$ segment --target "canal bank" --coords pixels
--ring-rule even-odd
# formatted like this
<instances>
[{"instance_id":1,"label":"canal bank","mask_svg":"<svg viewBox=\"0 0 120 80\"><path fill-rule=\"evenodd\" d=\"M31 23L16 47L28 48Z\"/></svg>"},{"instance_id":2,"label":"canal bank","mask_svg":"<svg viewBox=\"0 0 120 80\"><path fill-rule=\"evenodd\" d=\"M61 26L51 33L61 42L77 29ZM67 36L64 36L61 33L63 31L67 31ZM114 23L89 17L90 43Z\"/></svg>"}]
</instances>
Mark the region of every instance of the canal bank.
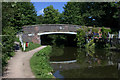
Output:
<instances>
[{"instance_id":1,"label":"canal bank","mask_svg":"<svg viewBox=\"0 0 120 80\"><path fill-rule=\"evenodd\" d=\"M49 55L51 51L51 46L48 46L43 49L35 53L30 60L30 64L32 71L34 74L36 78L42 78L40 79L44 78L42 79L49 78L54 78L53 74L51 73L53 70L49 63Z\"/></svg>"}]
</instances>

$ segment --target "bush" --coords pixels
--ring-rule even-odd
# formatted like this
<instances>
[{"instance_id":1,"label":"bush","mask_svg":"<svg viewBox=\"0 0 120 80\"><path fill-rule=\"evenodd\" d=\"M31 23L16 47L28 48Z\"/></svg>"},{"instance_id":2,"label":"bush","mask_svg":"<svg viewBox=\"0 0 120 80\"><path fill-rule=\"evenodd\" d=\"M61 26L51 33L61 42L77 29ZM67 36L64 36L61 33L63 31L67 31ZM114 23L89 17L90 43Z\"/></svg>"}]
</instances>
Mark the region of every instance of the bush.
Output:
<instances>
[{"instance_id":1,"label":"bush","mask_svg":"<svg viewBox=\"0 0 120 80\"><path fill-rule=\"evenodd\" d=\"M99 33L99 28L94 28L96 27L92 28L87 28L83 27L77 30L77 46L80 47L86 47L91 48L89 47L103 48L109 48L110 46L110 45L107 40L109 39L107 39L108 35L108 32L111 32L111 29L107 29L103 27L102 27L101 31L102 35L101 37L103 38L99 38L99 34L98 31ZM89 40L89 45L86 41L86 39ZM90 42L91 40L95 41L91 43ZM92 31L89 30L92 29Z\"/></svg>"},{"instance_id":2,"label":"bush","mask_svg":"<svg viewBox=\"0 0 120 80\"><path fill-rule=\"evenodd\" d=\"M84 47L85 39L86 34L84 29L81 28L77 30L77 37L76 35L77 39L77 46L81 47L79 48Z\"/></svg>"},{"instance_id":3,"label":"bush","mask_svg":"<svg viewBox=\"0 0 120 80\"><path fill-rule=\"evenodd\" d=\"M15 41L18 42L20 42L18 37L15 37Z\"/></svg>"}]
</instances>

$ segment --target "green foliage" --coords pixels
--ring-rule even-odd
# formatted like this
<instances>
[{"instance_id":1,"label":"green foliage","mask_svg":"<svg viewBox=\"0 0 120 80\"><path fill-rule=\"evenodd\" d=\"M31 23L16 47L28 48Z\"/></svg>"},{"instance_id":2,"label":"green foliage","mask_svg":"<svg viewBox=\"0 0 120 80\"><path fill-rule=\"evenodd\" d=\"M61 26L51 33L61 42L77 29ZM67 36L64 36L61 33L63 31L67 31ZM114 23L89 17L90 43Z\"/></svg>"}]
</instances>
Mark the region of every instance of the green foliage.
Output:
<instances>
[{"instance_id":1,"label":"green foliage","mask_svg":"<svg viewBox=\"0 0 120 80\"><path fill-rule=\"evenodd\" d=\"M3 2L2 5L2 36L3 34L2 39L2 54L3 52L2 59L2 63L3 67L7 64L7 60L11 58L10 57L14 55L14 41L16 41L16 36L15 36L17 32L21 31L22 27L22 26L31 24L35 24L36 20L36 15L37 17L35 9L32 3L28 2Z\"/></svg>"},{"instance_id":2,"label":"green foliage","mask_svg":"<svg viewBox=\"0 0 120 80\"><path fill-rule=\"evenodd\" d=\"M108 34L108 32L111 32L111 29L105 29L103 26L101 30L102 34L102 36L105 40L107 38Z\"/></svg>"},{"instance_id":3,"label":"green foliage","mask_svg":"<svg viewBox=\"0 0 120 80\"><path fill-rule=\"evenodd\" d=\"M96 46L94 42L94 39L93 39L88 42L90 43L85 44L85 49L86 53L88 53L92 58L93 56L93 55L95 52L95 46Z\"/></svg>"},{"instance_id":4,"label":"green foliage","mask_svg":"<svg viewBox=\"0 0 120 80\"><path fill-rule=\"evenodd\" d=\"M119 27L118 25L120 20L118 19L120 19L118 13L119 15L120 11L118 7L119 7L120 3L118 2L119 3L109 2L110 3L106 2L108 3L100 2L97 3L93 2L67 2L67 3L64 8L64 17L63 15L64 19L64 23L71 24L85 25L90 26L94 25L99 26L105 26L113 28L118 28L116 27L120 28ZM96 20L93 20L94 19Z\"/></svg>"},{"instance_id":5,"label":"green foliage","mask_svg":"<svg viewBox=\"0 0 120 80\"><path fill-rule=\"evenodd\" d=\"M37 22L40 24L69 24L84 25L89 26L96 25L97 27L100 26L104 26L114 28L118 28L119 30L120 21L119 23L120 19L119 21L120 17L119 16L120 11L119 8L120 2L116 3L112 2L97 2L99 3L91 2L67 2L67 4L63 7L64 9L63 13L59 13L58 10L55 10L52 5L51 5L44 9L44 15L42 15L38 16L38 18Z\"/></svg>"},{"instance_id":6,"label":"green foliage","mask_svg":"<svg viewBox=\"0 0 120 80\"><path fill-rule=\"evenodd\" d=\"M107 3L101 2L96 3L94 2L67 2L67 4L63 7L64 9L65 10L61 13L58 12L58 10L55 10L52 5L51 5L44 9L44 15L42 15L38 16L38 18L37 22L40 24L69 24L84 25L89 26L96 25L97 27L100 26L104 26L114 28L118 28L119 30L120 21L119 23L120 19L119 21L120 18L119 15L120 11L119 8L120 2L116 3L112 2L105 2Z\"/></svg>"},{"instance_id":7,"label":"green foliage","mask_svg":"<svg viewBox=\"0 0 120 80\"><path fill-rule=\"evenodd\" d=\"M100 32L99 31L99 28L94 28L96 27L93 28L87 28L83 27L77 30L77 46L81 47L85 47L87 49L101 48L109 48L110 47L110 43L107 42L108 38L107 39L108 35L108 32L111 32L111 29L107 29L103 27L102 27L101 31L102 35L102 38L100 38L99 39L99 35L94 35L93 32L96 33ZM92 29L92 31L90 35L89 33L90 29L91 29ZM86 39L89 40L89 43L88 43L85 41ZM88 36L90 39L89 34L91 37L91 40L88 39ZM98 37L98 39L94 39L92 39L96 37ZM95 44L94 41L94 40L95 40Z\"/></svg>"},{"instance_id":8,"label":"green foliage","mask_svg":"<svg viewBox=\"0 0 120 80\"><path fill-rule=\"evenodd\" d=\"M120 15L120 9L119 11L120 7L120 1L116 3L111 3L112 8L113 7L116 7L117 9L114 13L113 18L117 19L116 20L117 23L118 21L118 26L114 26L117 27L118 31L120 29L119 25L120 27L120 18L119 13Z\"/></svg>"},{"instance_id":9,"label":"green foliage","mask_svg":"<svg viewBox=\"0 0 120 80\"><path fill-rule=\"evenodd\" d=\"M92 30L92 32L98 33L99 29L100 28L97 28L93 27Z\"/></svg>"},{"instance_id":10,"label":"green foliage","mask_svg":"<svg viewBox=\"0 0 120 80\"><path fill-rule=\"evenodd\" d=\"M97 6L101 3L93 3L87 2L89 3L83 2L82 3L74 2L70 3L72 2L68 2L66 6L65 4L64 11L65 9L64 13L65 17L65 22L71 24L87 25L97 25L98 23L98 22L91 20L94 19L100 18L100 16L105 14L104 11L101 10L101 7ZM91 17L93 18L88 18ZM94 7L95 6L97 7Z\"/></svg>"},{"instance_id":11,"label":"green foliage","mask_svg":"<svg viewBox=\"0 0 120 80\"><path fill-rule=\"evenodd\" d=\"M18 42L20 42L18 37L15 37L15 41Z\"/></svg>"},{"instance_id":12,"label":"green foliage","mask_svg":"<svg viewBox=\"0 0 120 80\"><path fill-rule=\"evenodd\" d=\"M109 49L110 45L110 43L108 43L106 37L102 36L104 38L96 40L95 46L96 45L95 47L99 49L100 48L104 48Z\"/></svg>"},{"instance_id":13,"label":"green foliage","mask_svg":"<svg viewBox=\"0 0 120 80\"><path fill-rule=\"evenodd\" d=\"M3 37L2 35L2 54L3 52L2 57L2 62L3 68L7 63L7 59L8 61L9 57L11 57L14 52L14 46L13 48L14 44L15 36L14 37L15 33L14 28L12 27L7 27L5 28L4 29L2 32L4 35Z\"/></svg>"},{"instance_id":14,"label":"green foliage","mask_svg":"<svg viewBox=\"0 0 120 80\"><path fill-rule=\"evenodd\" d=\"M81 3L80 3L72 2L74 3L68 2L67 5L66 4L64 8L63 6L64 10L64 13L63 11L64 17L64 23L69 24L73 24L84 25L85 23L85 21L83 17L82 18L81 8L85 7L83 6L84 7L80 6L83 4Z\"/></svg>"},{"instance_id":15,"label":"green foliage","mask_svg":"<svg viewBox=\"0 0 120 80\"><path fill-rule=\"evenodd\" d=\"M111 32L111 29L107 29L104 27L102 27L101 31L103 32L101 33L106 33Z\"/></svg>"},{"instance_id":16,"label":"green foliage","mask_svg":"<svg viewBox=\"0 0 120 80\"><path fill-rule=\"evenodd\" d=\"M59 10L54 9L52 5L51 5L46 8L44 8L44 23L47 24L57 24L59 22L60 14L58 11Z\"/></svg>"},{"instance_id":17,"label":"green foliage","mask_svg":"<svg viewBox=\"0 0 120 80\"><path fill-rule=\"evenodd\" d=\"M30 65L33 73L35 74L36 78L53 78L53 75L52 74L48 74L52 71L53 71L53 70L50 65L49 62L49 56L52 50L51 46L47 46L47 47L34 54L30 61Z\"/></svg>"},{"instance_id":18,"label":"green foliage","mask_svg":"<svg viewBox=\"0 0 120 80\"><path fill-rule=\"evenodd\" d=\"M94 39L93 38L90 42L85 45L85 48L88 49L94 49L95 47Z\"/></svg>"},{"instance_id":19,"label":"green foliage","mask_svg":"<svg viewBox=\"0 0 120 80\"><path fill-rule=\"evenodd\" d=\"M16 27L14 28L18 30L18 31L22 29L22 26L26 25L35 24L36 22L36 15L37 17L35 9L32 3L28 2L19 2L15 3L13 2L9 3L5 2L2 4L2 11L3 9L2 13L3 15L2 14L3 24L2 22L3 27L8 26L8 25L11 26Z\"/></svg>"},{"instance_id":20,"label":"green foliage","mask_svg":"<svg viewBox=\"0 0 120 80\"><path fill-rule=\"evenodd\" d=\"M120 40L116 37L118 37L118 33L115 33L115 36L113 38L113 46L117 49L119 50L120 48Z\"/></svg>"},{"instance_id":21,"label":"green foliage","mask_svg":"<svg viewBox=\"0 0 120 80\"><path fill-rule=\"evenodd\" d=\"M108 48L109 50L110 44L109 42L108 44L108 31L110 34L111 30L112 29L107 29L103 27L102 28L101 30L102 36L101 35L102 39L100 39L96 40L98 39L95 40L96 44L95 42L96 46L94 47L99 48ZM99 28L97 31L98 33ZM94 31L95 31L95 30L94 29ZM95 35L95 37L96 37L96 36ZM97 35L97 37L98 37L98 36Z\"/></svg>"},{"instance_id":22,"label":"green foliage","mask_svg":"<svg viewBox=\"0 0 120 80\"><path fill-rule=\"evenodd\" d=\"M25 51L29 51L39 47L42 45L36 43L30 42L29 45L30 46L26 48Z\"/></svg>"},{"instance_id":23,"label":"green foliage","mask_svg":"<svg viewBox=\"0 0 120 80\"><path fill-rule=\"evenodd\" d=\"M76 35L77 39L77 46L81 47L79 48L84 47L85 39L86 34L84 29L81 28L77 30L77 37Z\"/></svg>"},{"instance_id":24,"label":"green foliage","mask_svg":"<svg viewBox=\"0 0 120 80\"><path fill-rule=\"evenodd\" d=\"M40 16L37 16L37 24L43 24L44 22L44 17L42 15L38 15Z\"/></svg>"}]
</instances>

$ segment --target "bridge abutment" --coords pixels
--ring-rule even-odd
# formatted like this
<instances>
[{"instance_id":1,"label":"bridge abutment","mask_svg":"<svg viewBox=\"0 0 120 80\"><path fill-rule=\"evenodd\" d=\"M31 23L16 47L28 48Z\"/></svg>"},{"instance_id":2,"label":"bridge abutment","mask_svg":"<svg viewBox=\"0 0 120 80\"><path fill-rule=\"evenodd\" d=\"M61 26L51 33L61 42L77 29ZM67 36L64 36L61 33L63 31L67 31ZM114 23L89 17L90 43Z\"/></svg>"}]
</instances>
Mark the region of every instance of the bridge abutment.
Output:
<instances>
[{"instance_id":1,"label":"bridge abutment","mask_svg":"<svg viewBox=\"0 0 120 80\"><path fill-rule=\"evenodd\" d=\"M40 40L39 44L41 45L41 36L39 36L39 40Z\"/></svg>"}]
</instances>

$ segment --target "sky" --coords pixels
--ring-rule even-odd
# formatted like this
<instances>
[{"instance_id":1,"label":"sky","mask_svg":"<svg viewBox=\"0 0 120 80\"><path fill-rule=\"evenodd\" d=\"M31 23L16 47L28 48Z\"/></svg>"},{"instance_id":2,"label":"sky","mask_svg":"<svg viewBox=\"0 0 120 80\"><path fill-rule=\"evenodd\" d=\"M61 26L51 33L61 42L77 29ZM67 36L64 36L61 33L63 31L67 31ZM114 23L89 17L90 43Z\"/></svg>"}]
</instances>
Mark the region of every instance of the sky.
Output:
<instances>
[{"instance_id":1,"label":"sky","mask_svg":"<svg viewBox=\"0 0 120 80\"><path fill-rule=\"evenodd\" d=\"M43 9L44 11L44 7L45 8L48 6L53 5L54 9L58 9L58 10L61 14L63 10L64 11L63 7L64 7L65 4L67 4L67 2L32 2L35 7L35 8L37 12L37 16L42 15L40 14L44 14Z\"/></svg>"}]
</instances>

